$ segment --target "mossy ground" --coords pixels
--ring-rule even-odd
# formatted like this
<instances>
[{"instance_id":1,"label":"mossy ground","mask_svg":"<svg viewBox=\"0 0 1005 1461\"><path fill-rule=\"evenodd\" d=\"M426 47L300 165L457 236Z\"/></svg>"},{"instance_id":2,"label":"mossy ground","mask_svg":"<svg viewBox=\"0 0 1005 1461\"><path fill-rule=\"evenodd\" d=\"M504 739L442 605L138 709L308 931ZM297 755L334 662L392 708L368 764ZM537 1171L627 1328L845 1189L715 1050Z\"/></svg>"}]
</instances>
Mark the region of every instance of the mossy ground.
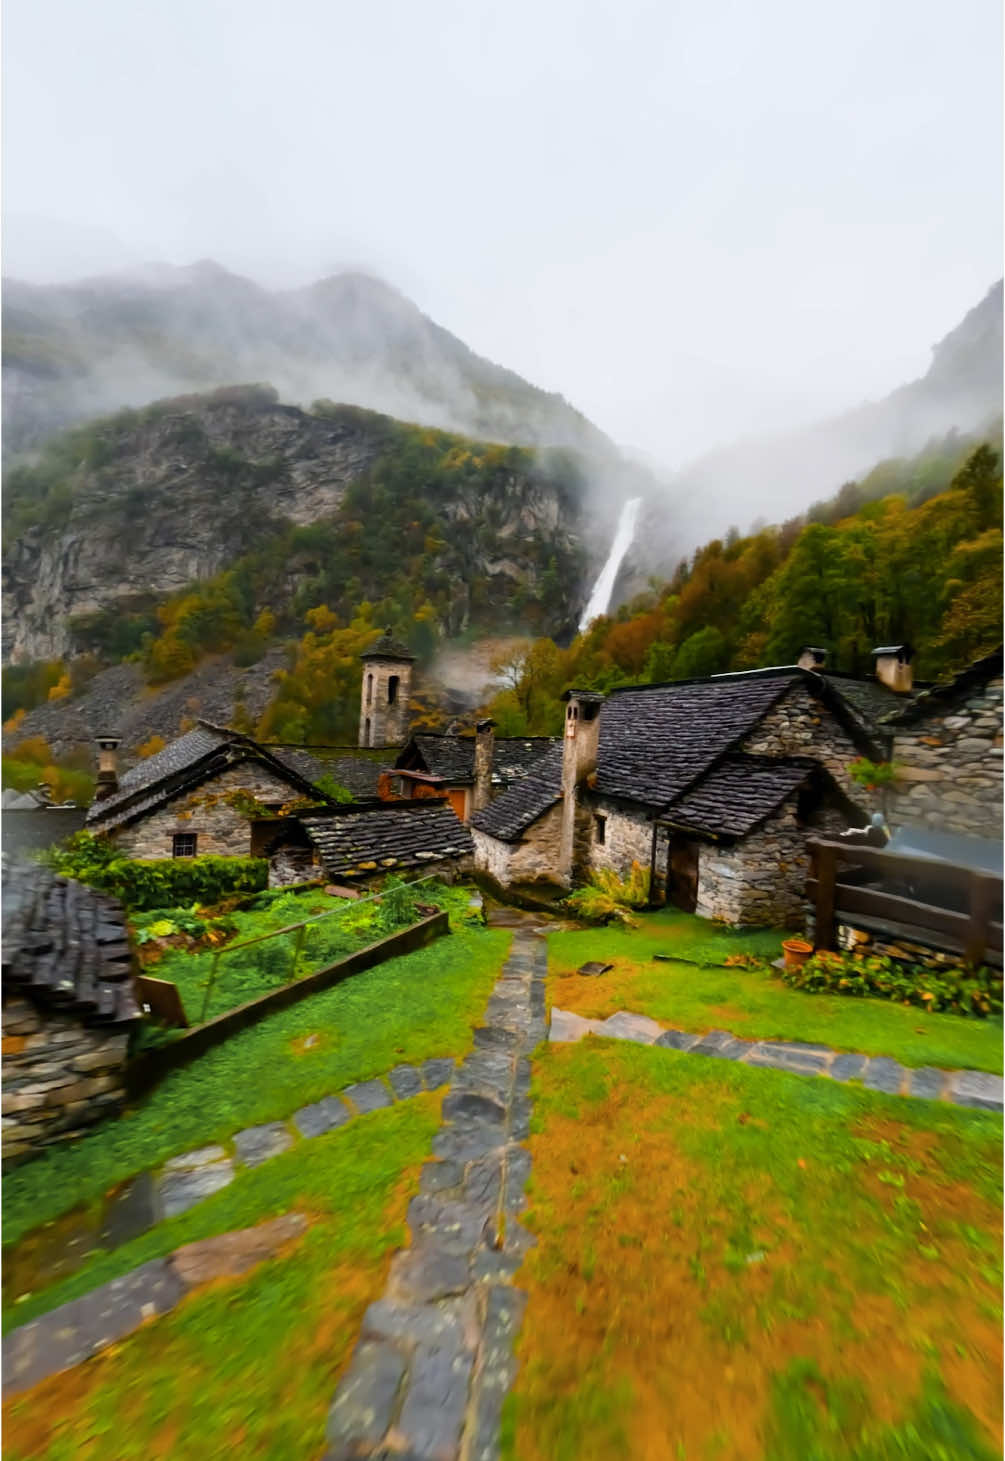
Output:
<instances>
[{"instance_id":1,"label":"mossy ground","mask_svg":"<svg viewBox=\"0 0 1005 1461\"><path fill-rule=\"evenodd\" d=\"M622 1008L673 1026L699 1033L718 1027L745 1038L799 1040L823 1043L838 1049L890 1056L907 1065L1002 1071L1002 1021L931 1013L885 1000L854 998L790 989L769 968L714 967L741 954L769 960L780 956L783 930L728 930L675 910L640 916L637 929L608 928L554 933L549 939L550 1003L588 1017L604 1018ZM597 978L576 976L577 967L590 959L613 963L613 970ZM671 955L672 962L656 962L656 953Z\"/></svg>"},{"instance_id":2,"label":"mossy ground","mask_svg":"<svg viewBox=\"0 0 1005 1461\"><path fill-rule=\"evenodd\" d=\"M578 1045L544 1047L536 1056L529 1225L539 1236L517 1279L530 1298L517 1348L521 1366L506 1417L504 1454L520 1461L667 1461L933 1461L986 1461L1000 1454L1001 1118L931 1103L893 1098L830 1083L592 1038Z\"/></svg>"},{"instance_id":3,"label":"mossy ground","mask_svg":"<svg viewBox=\"0 0 1005 1461\"><path fill-rule=\"evenodd\" d=\"M230 1188L109 1256L122 1271L192 1240L251 1225L285 1211L300 1211L311 1219L307 1234L289 1250L240 1278L214 1281L191 1293L180 1306L80 1367L51 1377L4 1407L4 1453L9 1461L69 1461L169 1457L174 1461L202 1461L231 1455L273 1461L322 1453L326 1415L341 1371L354 1345L364 1309L382 1291L390 1255L405 1239L405 1212L439 1117L440 1097L427 1095L373 1114L239 1175ZM88 1286L113 1275L91 1275Z\"/></svg>"}]
</instances>

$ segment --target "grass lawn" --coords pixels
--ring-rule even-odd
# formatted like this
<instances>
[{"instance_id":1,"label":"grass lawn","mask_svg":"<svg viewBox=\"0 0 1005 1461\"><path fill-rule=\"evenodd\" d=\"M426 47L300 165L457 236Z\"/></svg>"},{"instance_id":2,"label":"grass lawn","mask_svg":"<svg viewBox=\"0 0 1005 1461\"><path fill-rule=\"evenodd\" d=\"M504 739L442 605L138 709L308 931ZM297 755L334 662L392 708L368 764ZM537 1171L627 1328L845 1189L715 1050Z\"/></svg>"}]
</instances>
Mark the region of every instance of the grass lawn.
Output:
<instances>
[{"instance_id":1,"label":"grass lawn","mask_svg":"<svg viewBox=\"0 0 1005 1461\"><path fill-rule=\"evenodd\" d=\"M975 1112L609 1041L591 1040L578 1045L544 1047L535 1060L535 1107L528 1224L539 1237L515 1280L530 1296L517 1348L521 1368L505 1414L504 1455L526 1461L979 1461L1001 1456L1001 1118Z\"/></svg>"},{"instance_id":2,"label":"grass lawn","mask_svg":"<svg viewBox=\"0 0 1005 1461\"><path fill-rule=\"evenodd\" d=\"M809 993L789 988L771 973L755 969L700 967L684 962L654 962L657 951L710 965L741 953L772 958L779 955L783 931L721 929L689 915L671 909L643 917L638 929L606 928L555 933L549 936L550 1003L591 1018L604 1018L622 1008L696 1033L719 1027L745 1038L801 1040L824 1043L839 1049L892 1056L906 1065L1002 1071L1002 1022L947 1014L930 1014L891 1001ZM579 977L573 971L588 959L614 963L614 969L598 978Z\"/></svg>"},{"instance_id":3,"label":"grass lawn","mask_svg":"<svg viewBox=\"0 0 1005 1461\"><path fill-rule=\"evenodd\" d=\"M310 1230L291 1249L242 1278L218 1280L195 1291L176 1309L80 1367L49 1379L4 1406L4 1453L9 1461L55 1461L172 1457L180 1461L229 1456L271 1459L322 1454L325 1422L339 1374L355 1343L364 1308L382 1292L390 1253L404 1241L406 1209L439 1119L440 1097L426 1094L404 1105L377 1112L240 1175L230 1188L109 1256L119 1272L194 1239L249 1226L285 1211L300 1211L311 1218ZM113 1275L91 1270L87 1287Z\"/></svg>"},{"instance_id":4,"label":"grass lawn","mask_svg":"<svg viewBox=\"0 0 1005 1461\"><path fill-rule=\"evenodd\" d=\"M4 1176L4 1243L8 1245L39 1224L98 1197L133 1173L158 1165L172 1155L229 1137L240 1128L290 1115L296 1109L350 1083L382 1073L397 1064L466 1053L511 939L509 931L468 927L415 952L384 963L261 1021L164 1079L139 1105L74 1143L59 1147ZM312 1034L321 1037L308 1049L303 1042Z\"/></svg>"}]
</instances>

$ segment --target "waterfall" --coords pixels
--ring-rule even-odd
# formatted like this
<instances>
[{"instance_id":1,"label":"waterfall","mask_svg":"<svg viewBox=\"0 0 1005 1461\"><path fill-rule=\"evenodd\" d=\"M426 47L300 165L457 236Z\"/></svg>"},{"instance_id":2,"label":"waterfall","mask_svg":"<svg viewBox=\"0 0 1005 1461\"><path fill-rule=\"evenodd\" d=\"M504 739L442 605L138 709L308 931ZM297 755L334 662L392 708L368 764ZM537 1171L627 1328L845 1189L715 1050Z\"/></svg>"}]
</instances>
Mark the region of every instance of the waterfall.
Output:
<instances>
[{"instance_id":1,"label":"waterfall","mask_svg":"<svg viewBox=\"0 0 1005 1461\"><path fill-rule=\"evenodd\" d=\"M622 508L613 542L607 559L595 583L579 624L579 631L584 631L593 619L606 613L621 563L634 538L638 514L642 499L638 497L626 500Z\"/></svg>"}]
</instances>

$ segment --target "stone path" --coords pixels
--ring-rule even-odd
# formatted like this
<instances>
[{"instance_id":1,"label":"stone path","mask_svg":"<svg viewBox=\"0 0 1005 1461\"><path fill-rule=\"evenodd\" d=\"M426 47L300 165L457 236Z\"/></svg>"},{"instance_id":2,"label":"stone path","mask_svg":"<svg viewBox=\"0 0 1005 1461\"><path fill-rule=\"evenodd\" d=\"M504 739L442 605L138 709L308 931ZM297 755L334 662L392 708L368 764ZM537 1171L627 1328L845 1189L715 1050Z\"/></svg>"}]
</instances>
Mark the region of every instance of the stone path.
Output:
<instances>
[{"instance_id":1,"label":"stone path","mask_svg":"<svg viewBox=\"0 0 1005 1461\"><path fill-rule=\"evenodd\" d=\"M139 1328L145 1321L172 1310L191 1289L213 1278L243 1274L307 1230L307 1218L294 1212L251 1228L184 1245L166 1258L152 1260L4 1336L2 1351L3 1393L7 1395L29 1388L52 1374L76 1366Z\"/></svg>"},{"instance_id":2,"label":"stone path","mask_svg":"<svg viewBox=\"0 0 1005 1461\"><path fill-rule=\"evenodd\" d=\"M717 1029L702 1035L667 1028L648 1017L621 1011L604 1020L589 1019L557 1008L552 1010L549 1039L554 1042L575 1042L590 1033L753 1065L770 1067L808 1076L824 1075L839 1081L858 1080L868 1089L935 1100L945 1099L957 1105L1003 1112L1003 1077L975 1070L943 1070L932 1067L908 1068L887 1057L840 1052L824 1045L800 1042L746 1040Z\"/></svg>"},{"instance_id":3,"label":"stone path","mask_svg":"<svg viewBox=\"0 0 1005 1461\"><path fill-rule=\"evenodd\" d=\"M488 1003L485 1025L475 1032L475 1048L459 1068L443 1104L444 1123L433 1142L434 1161L423 1167L419 1193L408 1208L411 1246L394 1257L385 1294L367 1310L357 1346L329 1413L327 1461L394 1458L404 1461L489 1461L498 1455L501 1408L515 1374L513 1345L526 1297L510 1283L533 1239L518 1221L529 1164L528 1150L518 1144L529 1135L530 1050L546 1035L545 991L546 945L529 928L517 926L511 953Z\"/></svg>"},{"instance_id":4,"label":"stone path","mask_svg":"<svg viewBox=\"0 0 1005 1461\"><path fill-rule=\"evenodd\" d=\"M53 1229L59 1251L54 1254L51 1274L33 1251L26 1265L31 1271L19 1280L17 1246L7 1261L15 1270L10 1286L14 1293L43 1286L78 1270L93 1251L114 1249L154 1227L158 1222L184 1212L231 1183L242 1167L255 1167L289 1148L296 1138L309 1139L342 1126L358 1114L380 1109L425 1090L438 1090L450 1080L456 1063L450 1058L434 1058L418 1066L400 1065L380 1078L357 1083L296 1111L288 1121L277 1121L239 1131L231 1139L234 1150L232 1156L222 1145L211 1145L173 1157L160 1170L141 1173L126 1183L106 1204L88 1227L75 1230L72 1255L66 1250L57 1219Z\"/></svg>"}]
</instances>

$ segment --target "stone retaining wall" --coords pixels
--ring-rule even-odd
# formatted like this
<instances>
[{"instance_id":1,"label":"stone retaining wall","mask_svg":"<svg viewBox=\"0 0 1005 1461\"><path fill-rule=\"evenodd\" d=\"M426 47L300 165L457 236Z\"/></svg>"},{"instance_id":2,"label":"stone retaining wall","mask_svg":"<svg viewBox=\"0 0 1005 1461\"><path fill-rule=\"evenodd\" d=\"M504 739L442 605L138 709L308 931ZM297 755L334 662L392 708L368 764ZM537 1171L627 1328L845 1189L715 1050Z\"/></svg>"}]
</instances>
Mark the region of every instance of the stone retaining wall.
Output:
<instances>
[{"instance_id":1,"label":"stone retaining wall","mask_svg":"<svg viewBox=\"0 0 1005 1461\"><path fill-rule=\"evenodd\" d=\"M5 1166L26 1159L52 1143L68 1140L120 1108L126 1091L124 1079L128 1034L106 1028L85 1026L74 1016L40 1009L27 999L11 998L5 1001L2 1012L3 1094L2 1100L3 1122L2 1155Z\"/></svg>"},{"instance_id":2,"label":"stone retaining wall","mask_svg":"<svg viewBox=\"0 0 1005 1461\"><path fill-rule=\"evenodd\" d=\"M892 823L925 824L940 830L991 838L1001 837L1003 830L1003 680L1000 676L962 696L954 705L939 700L927 715L894 730L893 758L898 767L898 778L890 793L889 816Z\"/></svg>"}]
</instances>

